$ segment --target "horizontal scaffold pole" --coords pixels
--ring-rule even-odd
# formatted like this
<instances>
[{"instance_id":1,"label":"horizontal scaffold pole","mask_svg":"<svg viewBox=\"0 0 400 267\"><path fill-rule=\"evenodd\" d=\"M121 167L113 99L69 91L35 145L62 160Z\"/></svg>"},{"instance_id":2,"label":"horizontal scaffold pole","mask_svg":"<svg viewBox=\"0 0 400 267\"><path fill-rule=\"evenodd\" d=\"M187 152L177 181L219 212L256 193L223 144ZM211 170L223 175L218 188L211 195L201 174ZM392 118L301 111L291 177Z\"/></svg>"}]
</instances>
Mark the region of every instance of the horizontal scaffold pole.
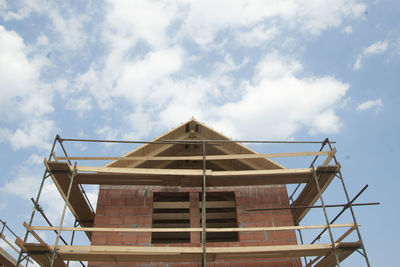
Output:
<instances>
[{"instance_id":1,"label":"horizontal scaffold pole","mask_svg":"<svg viewBox=\"0 0 400 267\"><path fill-rule=\"evenodd\" d=\"M203 228L118 228L80 227L62 227L61 231L76 231L109 232L201 232ZM245 232L268 231L286 231L291 230L320 229L324 229L328 227L327 225L309 225L307 226L291 226L269 227L257 227L235 228L207 228L206 232ZM31 226L30 228L33 230L57 230L59 227L37 226ZM339 228L354 227L354 224L334 224L329 226L332 228ZM356 224L359 226L361 224Z\"/></svg>"}]
</instances>

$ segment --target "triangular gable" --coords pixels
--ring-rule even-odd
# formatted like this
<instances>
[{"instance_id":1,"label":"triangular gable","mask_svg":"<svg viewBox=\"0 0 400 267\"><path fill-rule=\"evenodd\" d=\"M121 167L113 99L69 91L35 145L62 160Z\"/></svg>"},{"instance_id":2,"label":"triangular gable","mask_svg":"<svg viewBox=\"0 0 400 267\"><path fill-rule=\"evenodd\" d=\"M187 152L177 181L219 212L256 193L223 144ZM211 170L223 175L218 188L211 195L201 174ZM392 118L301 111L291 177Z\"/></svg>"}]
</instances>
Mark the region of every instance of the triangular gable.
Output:
<instances>
[{"instance_id":1,"label":"triangular gable","mask_svg":"<svg viewBox=\"0 0 400 267\"><path fill-rule=\"evenodd\" d=\"M229 138L192 118L188 121L152 140L152 142L157 142L171 140L233 140ZM153 144L149 143L139 147L123 156L126 157L161 156L183 156L202 155L202 144ZM285 167L267 158L254 158L250 159L209 160L207 168L212 167L213 169L226 170L240 170L263 169L281 169ZM191 168L189 169L201 168L201 162L194 161L120 161L117 160L107 165L109 167L134 167L149 168ZM206 145L206 155L254 154L258 153L238 142L229 142L227 143L218 143Z\"/></svg>"}]
</instances>

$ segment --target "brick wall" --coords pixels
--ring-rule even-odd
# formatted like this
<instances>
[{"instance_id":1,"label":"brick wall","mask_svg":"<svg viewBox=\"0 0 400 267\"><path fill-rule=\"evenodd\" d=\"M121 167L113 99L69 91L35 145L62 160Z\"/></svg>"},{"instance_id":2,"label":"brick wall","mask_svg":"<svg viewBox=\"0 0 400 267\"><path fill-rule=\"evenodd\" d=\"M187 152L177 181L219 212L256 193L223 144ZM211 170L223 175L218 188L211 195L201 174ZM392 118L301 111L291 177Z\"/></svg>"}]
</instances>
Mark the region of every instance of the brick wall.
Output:
<instances>
[{"instance_id":1,"label":"brick wall","mask_svg":"<svg viewBox=\"0 0 400 267\"><path fill-rule=\"evenodd\" d=\"M99 192L95 222L95 227L150 228L152 223L152 201L154 192L190 192L190 227L200 227L200 218L198 190L193 189L127 186L102 186ZM255 187L219 188L209 188L208 192L228 191L235 192L235 196L238 227L254 227L287 226L293 225L291 210L257 211L248 211L247 209L263 208L289 205L286 186L262 186ZM92 239L92 245L123 245L146 246L188 246L200 247L200 233L190 233L190 243L160 244L151 244L151 233L110 233L94 232ZM295 231L280 231L278 232L239 232L239 242L207 242L207 246L211 247L285 245L297 244ZM301 266L300 259L241 260L218 261L206 264L209 266L223 267L230 266L266 266L271 267L280 266L288 267ZM158 266L179 267L201 266L200 263L142 263L104 263L92 262L88 265L92 267L119 266Z\"/></svg>"}]
</instances>

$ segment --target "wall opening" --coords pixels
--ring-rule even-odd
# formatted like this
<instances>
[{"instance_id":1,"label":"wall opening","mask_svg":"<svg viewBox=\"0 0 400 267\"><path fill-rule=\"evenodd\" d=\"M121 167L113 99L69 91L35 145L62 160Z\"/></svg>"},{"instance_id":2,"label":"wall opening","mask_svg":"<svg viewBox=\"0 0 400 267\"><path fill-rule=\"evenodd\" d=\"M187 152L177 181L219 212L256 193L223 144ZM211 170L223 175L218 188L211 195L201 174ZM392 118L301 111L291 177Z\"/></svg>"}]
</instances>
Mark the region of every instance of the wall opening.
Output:
<instances>
[{"instance_id":1,"label":"wall opening","mask_svg":"<svg viewBox=\"0 0 400 267\"><path fill-rule=\"evenodd\" d=\"M183 192L153 192L153 211L152 228L190 228L190 224L189 193ZM178 243L190 243L190 232L152 232L152 244Z\"/></svg>"},{"instance_id":2,"label":"wall opening","mask_svg":"<svg viewBox=\"0 0 400 267\"><path fill-rule=\"evenodd\" d=\"M207 228L237 228L237 218L235 200L235 196L234 192L211 192L206 194L206 222ZM206 242L235 242L239 241L239 237L237 232L206 232ZM200 208L200 215L202 211L201 208L202 195L200 192L199 196Z\"/></svg>"}]
</instances>

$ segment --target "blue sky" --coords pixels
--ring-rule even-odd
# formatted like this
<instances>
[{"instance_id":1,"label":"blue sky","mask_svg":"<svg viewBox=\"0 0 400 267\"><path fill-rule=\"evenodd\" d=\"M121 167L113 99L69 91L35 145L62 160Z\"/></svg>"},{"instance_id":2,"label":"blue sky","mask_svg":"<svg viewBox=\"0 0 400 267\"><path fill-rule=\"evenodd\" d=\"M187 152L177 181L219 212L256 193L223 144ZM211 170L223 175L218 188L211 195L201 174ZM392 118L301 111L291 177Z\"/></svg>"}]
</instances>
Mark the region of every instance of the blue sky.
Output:
<instances>
[{"instance_id":1,"label":"blue sky","mask_svg":"<svg viewBox=\"0 0 400 267\"><path fill-rule=\"evenodd\" d=\"M395 175L396 157L399 150L400 48L399 2L392 0L361 1L357 0L283 1L160 1L88 1L0 0L0 166L3 171L0 180L0 216L22 233L21 224L32 208L29 198L35 195L43 170L43 158L48 154L52 140L57 133L63 137L144 140L155 137L193 117L235 139L321 140L327 137L337 141L338 155L352 197L368 182L370 186L360 201L382 201L382 206L356 209L372 265L392 266L400 231L394 227L400 218L396 201L398 179ZM74 154L94 153L92 149L117 156L131 149L125 146L69 146ZM51 218L57 219L59 201L55 188L49 183L45 188L43 204ZM343 266L359 266L360 258L351 259ZM96 188L88 189L91 198L95 200ZM332 201L340 202L332 192ZM270 151L266 146L261 153Z\"/></svg>"}]
</instances>

